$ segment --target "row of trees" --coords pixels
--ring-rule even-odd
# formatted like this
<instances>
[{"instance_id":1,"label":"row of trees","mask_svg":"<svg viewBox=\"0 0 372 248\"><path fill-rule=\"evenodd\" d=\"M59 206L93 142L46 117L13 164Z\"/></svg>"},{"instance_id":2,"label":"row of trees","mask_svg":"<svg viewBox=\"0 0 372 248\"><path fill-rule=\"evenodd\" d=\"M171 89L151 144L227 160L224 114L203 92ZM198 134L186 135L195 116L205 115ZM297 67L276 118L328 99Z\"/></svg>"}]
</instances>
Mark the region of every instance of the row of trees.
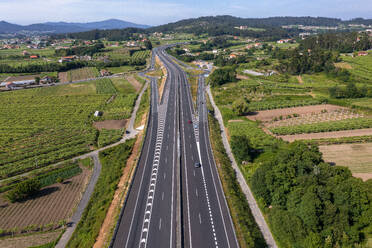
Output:
<instances>
[{"instance_id":1,"label":"row of trees","mask_svg":"<svg viewBox=\"0 0 372 248\"><path fill-rule=\"evenodd\" d=\"M357 98L368 97L372 97L372 88L367 88L366 84L362 87L358 88L353 82L349 82L345 87L336 86L329 88L329 91L330 97L335 98Z\"/></svg>"},{"instance_id":2,"label":"row of trees","mask_svg":"<svg viewBox=\"0 0 372 248\"><path fill-rule=\"evenodd\" d=\"M95 30L84 32L73 33L67 34L68 37L73 39L88 40L98 40L104 38L111 41L119 41L128 40L132 38L134 34L139 33L144 33L144 29L134 28L128 28L124 29L102 30ZM56 35L51 38L53 38L62 39L66 37L66 35L62 34L64 35Z\"/></svg>"},{"instance_id":3,"label":"row of trees","mask_svg":"<svg viewBox=\"0 0 372 248\"><path fill-rule=\"evenodd\" d=\"M236 67L234 66L228 66L220 68L219 68L214 71L209 77L210 84L213 86L217 86L222 85L229 82L233 82L237 80L236 75Z\"/></svg>"},{"instance_id":4,"label":"row of trees","mask_svg":"<svg viewBox=\"0 0 372 248\"><path fill-rule=\"evenodd\" d=\"M333 52L321 49L309 50L305 50L297 49L289 50L277 49L272 53L272 57L280 60L280 63L276 67L277 70L283 73L288 73L298 75L298 74L322 72L323 71L329 72L335 69L334 64L338 59L338 54Z\"/></svg>"},{"instance_id":5,"label":"row of trees","mask_svg":"<svg viewBox=\"0 0 372 248\"><path fill-rule=\"evenodd\" d=\"M92 56L94 54L102 51L105 47L103 43L98 43L91 46L79 46L66 49L59 49L55 50L55 55L58 56L62 56L81 55L88 55Z\"/></svg>"},{"instance_id":6,"label":"row of trees","mask_svg":"<svg viewBox=\"0 0 372 248\"><path fill-rule=\"evenodd\" d=\"M33 64L33 63L25 65L16 66L12 66L5 64L0 64L0 73L28 73L47 72L51 72L56 71L61 72L84 67L88 66L89 67L105 68L106 67L118 67L127 65L138 66L145 65L147 60L140 58L131 58L129 59L121 59L113 60L108 62L98 61L76 61L64 63L53 63Z\"/></svg>"},{"instance_id":7,"label":"row of trees","mask_svg":"<svg viewBox=\"0 0 372 248\"><path fill-rule=\"evenodd\" d=\"M335 167L323 162L322 155L316 146L308 146L300 142L295 142L281 148L262 159L263 163L254 173L252 179L252 189L261 203L268 208L268 215L272 230L282 247L320 247L353 247L366 242L366 233L372 231L372 180L365 182L352 176L350 170L344 167Z\"/></svg>"},{"instance_id":8,"label":"row of trees","mask_svg":"<svg viewBox=\"0 0 372 248\"><path fill-rule=\"evenodd\" d=\"M300 43L300 48L304 50L311 49L311 50L318 49L334 50L343 53L351 53L355 51L367 50L372 48L372 40L367 33L359 33L353 32L351 33L333 33L321 34L317 36L312 36L307 38Z\"/></svg>"}]
</instances>

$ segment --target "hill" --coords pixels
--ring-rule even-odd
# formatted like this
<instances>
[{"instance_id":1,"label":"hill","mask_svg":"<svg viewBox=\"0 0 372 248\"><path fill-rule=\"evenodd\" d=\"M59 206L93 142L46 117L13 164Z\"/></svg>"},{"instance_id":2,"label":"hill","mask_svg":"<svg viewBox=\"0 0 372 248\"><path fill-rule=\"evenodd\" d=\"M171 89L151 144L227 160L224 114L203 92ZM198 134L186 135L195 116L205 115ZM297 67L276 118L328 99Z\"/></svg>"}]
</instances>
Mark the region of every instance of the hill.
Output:
<instances>
[{"instance_id":1,"label":"hill","mask_svg":"<svg viewBox=\"0 0 372 248\"><path fill-rule=\"evenodd\" d=\"M0 22L0 34L19 33L31 32L46 33L53 33L57 34L60 33L64 33L83 32L97 29L102 30L114 29L135 28L147 28L150 26L114 19L102 21L97 22L81 23L55 22L50 22L34 24L24 26L10 23L3 21Z\"/></svg>"}]
</instances>

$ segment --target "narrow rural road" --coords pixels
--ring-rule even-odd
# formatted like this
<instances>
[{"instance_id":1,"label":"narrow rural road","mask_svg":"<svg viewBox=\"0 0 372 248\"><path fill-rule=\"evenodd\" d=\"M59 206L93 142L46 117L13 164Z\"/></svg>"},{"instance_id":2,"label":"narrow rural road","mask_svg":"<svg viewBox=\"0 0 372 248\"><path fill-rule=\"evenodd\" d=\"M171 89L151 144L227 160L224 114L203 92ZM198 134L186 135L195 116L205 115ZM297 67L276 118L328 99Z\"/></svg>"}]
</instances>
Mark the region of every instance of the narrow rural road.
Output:
<instances>
[{"instance_id":1,"label":"narrow rural road","mask_svg":"<svg viewBox=\"0 0 372 248\"><path fill-rule=\"evenodd\" d=\"M76 228L77 225L80 220L93 192L102 168L102 166L99 160L98 156L98 152L95 152L92 156L92 158L94 162L94 166L93 173L92 175L89 183L75 212L68 223L67 222L67 227L61 238L55 247L58 248L62 248L66 247L67 244Z\"/></svg>"},{"instance_id":2,"label":"narrow rural road","mask_svg":"<svg viewBox=\"0 0 372 248\"><path fill-rule=\"evenodd\" d=\"M225 149L232 163L232 165L236 173L237 179L239 183L241 188L247 199L253 215L261 231L268 246L272 248L276 248L278 247L265 220L251 191L245 180L245 179L237 164L233 155L225 132L225 128L223 123L223 119L220 111L215 103L209 85L207 91L210 101L214 109L215 115L219 123L223 142Z\"/></svg>"}]
</instances>

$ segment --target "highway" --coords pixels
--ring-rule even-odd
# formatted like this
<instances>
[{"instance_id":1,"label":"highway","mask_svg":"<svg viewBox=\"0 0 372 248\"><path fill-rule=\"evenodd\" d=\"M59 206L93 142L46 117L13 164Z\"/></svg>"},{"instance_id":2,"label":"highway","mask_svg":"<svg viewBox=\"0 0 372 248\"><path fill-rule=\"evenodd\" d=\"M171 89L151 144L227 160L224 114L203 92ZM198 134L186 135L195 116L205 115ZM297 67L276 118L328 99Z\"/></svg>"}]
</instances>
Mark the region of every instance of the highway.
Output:
<instances>
[{"instance_id":1,"label":"highway","mask_svg":"<svg viewBox=\"0 0 372 248\"><path fill-rule=\"evenodd\" d=\"M167 70L167 78L162 98L159 99L156 79L151 79L151 108L144 143L133 181L118 222L110 247L155 247L239 247L211 149L209 137L203 78L199 80L198 103L195 111L186 74L165 52L165 47L153 49L152 69L154 65L154 56L158 56ZM201 168L194 167L197 162L201 162Z\"/></svg>"}]
</instances>

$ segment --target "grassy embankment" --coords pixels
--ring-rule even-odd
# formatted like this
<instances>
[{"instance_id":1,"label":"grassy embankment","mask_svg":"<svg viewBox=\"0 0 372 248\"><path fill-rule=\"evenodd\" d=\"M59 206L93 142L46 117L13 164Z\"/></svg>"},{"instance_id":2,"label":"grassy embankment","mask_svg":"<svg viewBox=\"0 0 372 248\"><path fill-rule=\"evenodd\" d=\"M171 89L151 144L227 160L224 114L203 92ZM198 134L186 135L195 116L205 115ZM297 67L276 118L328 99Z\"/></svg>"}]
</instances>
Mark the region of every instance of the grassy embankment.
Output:
<instances>
[{"instance_id":1,"label":"grassy embankment","mask_svg":"<svg viewBox=\"0 0 372 248\"><path fill-rule=\"evenodd\" d=\"M102 166L102 170L91 198L84 212L81 220L78 224L76 229L69 242L67 247L77 247L81 248L86 247L93 247L95 240L98 235L101 226L105 218L108 209L110 205L118 183L122 174L122 170L126 164L126 161L130 155L135 141L136 140L132 139L123 144L102 151L99 155Z\"/></svg>"},{"instance_id":2,"label":"grassy embankment","mask_svg":"<svg viewBox=\"0 0 372 248\"><path fill-rule=\"evenodd\" d=\"M234 224L238 240L241 247L265 247L266 245L262 235L253 217L247 201L237 181L235 172L232 167L223 145L218 122L210 115L208 116L209 122L209 126L210 136L213 152L224 190Z\"/></svg>"}]
</instances>

